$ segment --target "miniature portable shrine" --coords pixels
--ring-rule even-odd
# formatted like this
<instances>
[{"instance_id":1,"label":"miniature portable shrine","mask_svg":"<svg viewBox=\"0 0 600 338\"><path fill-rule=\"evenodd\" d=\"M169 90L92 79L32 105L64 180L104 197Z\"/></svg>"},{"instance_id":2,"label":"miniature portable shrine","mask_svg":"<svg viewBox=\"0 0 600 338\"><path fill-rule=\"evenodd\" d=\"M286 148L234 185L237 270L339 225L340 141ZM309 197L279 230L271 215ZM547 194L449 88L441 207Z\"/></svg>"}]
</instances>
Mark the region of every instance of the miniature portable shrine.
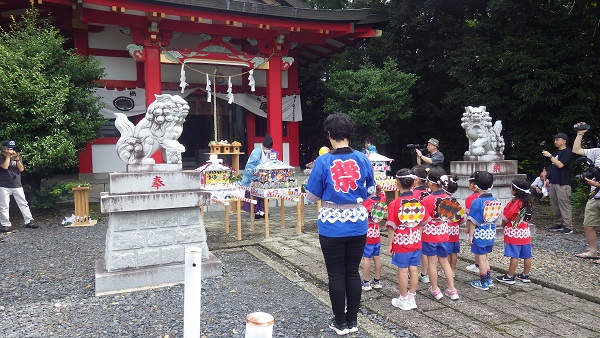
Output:
<instances>
[{"instance_id":1,"label":"miniature portable shrine","mask_svg":"<svg viewBox=\"0 0 600 338\"><path fill-rule=\"evenodd\" d=\"M250 184L250 194L257 197L264 198L299 195L300 190L295 175L294 167L284 163L276 158L274 158L263 164L256 166L257 174Z\"/></svg>"}]
</instances>

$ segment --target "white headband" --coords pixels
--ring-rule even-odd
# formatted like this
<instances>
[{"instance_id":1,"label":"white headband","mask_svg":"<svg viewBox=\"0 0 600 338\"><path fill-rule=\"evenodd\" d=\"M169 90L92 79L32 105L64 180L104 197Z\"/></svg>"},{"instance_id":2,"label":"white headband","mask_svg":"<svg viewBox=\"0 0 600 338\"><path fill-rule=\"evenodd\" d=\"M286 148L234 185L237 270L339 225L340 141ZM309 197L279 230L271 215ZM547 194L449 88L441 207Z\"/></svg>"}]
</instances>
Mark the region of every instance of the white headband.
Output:
<instances>
[{"instance_id":1,"label":"white headband","mask_svg":"<svg viewBox=\"0 0 600 338\"><path fill-rule=\"evenodd\" d=\"M514 187L514 188L527 194L531 194L531 191L527 189L528 190L523 189L519 187L514 184L511 185Z\"/></svg>"},{"instance_id":2,"label":"white headband","mask_svg":"<svg viewBox=\"0 0 600 338\"><path fill-rule=\"evenodd\" d=\"M394 177L399 178L409 178L414 179L418 178L417 176L413 174L408 174L410 175L397 175Z\"/></svg>"},{"instance_id":3,"label":"white headband","mask_svg":"<svg viewBox=\"0 0 600 338\"><path fill-rule=\"evenodd\" d=\"M488 192L492 192L491 191L493 187L493 185L488 189L485 190L480 188L476 183L475 186L477 189L490 193Z\"/></svg>"}]
</instances>

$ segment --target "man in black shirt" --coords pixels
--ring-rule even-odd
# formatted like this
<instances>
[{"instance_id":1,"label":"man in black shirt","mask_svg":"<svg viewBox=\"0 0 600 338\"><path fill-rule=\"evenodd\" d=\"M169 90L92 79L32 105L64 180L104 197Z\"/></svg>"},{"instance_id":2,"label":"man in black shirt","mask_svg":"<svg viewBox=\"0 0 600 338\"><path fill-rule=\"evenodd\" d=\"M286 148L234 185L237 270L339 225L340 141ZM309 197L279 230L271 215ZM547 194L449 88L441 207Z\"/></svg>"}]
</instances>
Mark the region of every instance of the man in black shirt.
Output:
<instances>
[{"instance_id":1,"label":"man in black shirt","mask_svg":"<svg viewBox=\"0 0 600 338\"><path fill-rule=\"evenodd\" d=\"M560 231L566 234L572 233L572 208L570 202L572 176L574 159L572 151L566 145L569 137L564 133L559 133L554 136L554 143L558 150L553 156L550 152L543 150L542 155L549 158L551 162L551 167L549 179L550 183L549 195L552 208L555 215L554 221L555 225L550 227L549 230L554 231Z\"/></svg>"},{"instance_id":2,"label":"man in black shirt","mask_svg":"<svg viewBox=\"0 0 600 338\"><path fill-rule=\"evenodd\" d=\"M10 196L13 196L24 218L24 223L27 228L37 228L38 226L32 223L33 219L32 215L25 197L21 182L21 173L24 169L19 151L14 141L10 140L2 141L2 151L0 154L0 232L6 232L10 231L11 223L9 219L9 212Z\"/></svg>"}]
</instances>

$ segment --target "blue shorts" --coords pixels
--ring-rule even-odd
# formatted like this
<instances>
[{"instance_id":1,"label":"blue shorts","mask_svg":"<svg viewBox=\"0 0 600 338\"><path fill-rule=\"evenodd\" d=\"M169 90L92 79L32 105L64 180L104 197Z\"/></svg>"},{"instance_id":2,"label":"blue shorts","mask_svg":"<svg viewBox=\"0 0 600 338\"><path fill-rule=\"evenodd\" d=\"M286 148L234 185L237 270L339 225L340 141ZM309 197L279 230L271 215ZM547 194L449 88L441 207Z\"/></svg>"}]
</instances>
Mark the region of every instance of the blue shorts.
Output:
<instances>
[{"instance_id":1,"label":"blue shorts","mask_svg":"<svg viewBox=\"0 0 600 338\"><path fill-rule=\"evenodd\" d=\"M504 256L513 258L522 259L527 259L532 258L531 248L531 244L522 245L506 244L505 243L504 250Z\"/></svg>"},{"instance_id":2,"label":"blue shorts","mask_svg":"<svg viewBox=\"0 0 600 338\"><path fill-rule=\"evenodd\" d=\"M449 254L460 253L460 242L446 242L446 247L448 255Z\"/></svg>"},{"instance_id":3,"label":"blue shorts","mask_svg":"<svg viewBox=\"0 0 600 338\"><path fill-rule=\"evenodd\" d=\"M374 256L378 256L380 255L380 251L381 243L378 243L374 244L366 244L364 248L363 255L363 257L368 258L370 258Z\"/></svg>"},{"instance_id":4,"label":"blue shorts","mask_svg":"<svg viewBox=\"0 0 600 338\"><path fill-rule=\"evenodd\" d=\"M422 242L422 251L425 256L438 256L443 258L448 256L447 246L446 244L447 242L438 243L434 243Z\"/></svg>"},{"instance_id":5,"label":"blue shorts","mask_svg":"<svg viewBox=\"0 0 600 338\"><path fill-rule=\"evenodd\" d=\"M393 253L392 258L392 264L397 266L401 268L407 268L410 266L419 266L420 262L421 250L416 250L416 251L404 253Z\"/></svg>"},{"instance_id":6,"label":"blue shorts","mask_svg":"<svg viewBox=\"0 0 600 338\"><path fill-rule=\"evenodd\" d=\"M491 253L494 245L484 246L471 245L471 253L475 254L476 255L484 255L488 253Z\"/></svg>"}]
</instances>

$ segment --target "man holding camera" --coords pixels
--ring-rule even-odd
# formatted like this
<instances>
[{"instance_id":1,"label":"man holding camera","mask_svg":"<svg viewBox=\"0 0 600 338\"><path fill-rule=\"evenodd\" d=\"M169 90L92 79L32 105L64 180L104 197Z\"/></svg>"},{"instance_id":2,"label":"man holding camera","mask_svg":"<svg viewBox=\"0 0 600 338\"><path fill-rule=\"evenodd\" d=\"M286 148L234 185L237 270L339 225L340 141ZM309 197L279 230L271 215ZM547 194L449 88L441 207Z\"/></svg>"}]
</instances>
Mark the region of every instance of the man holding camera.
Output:
<instances>
[{"instance_id":1,"label":"man holding camera","mask_svg":"<svg viewBox=\"0 0 600 338\"><path fill-rule=\"evenodd\" d=\"M588 251L576 255L577 257L584 258L598 258L598 252L596 228L600 225L600 184L597 180L584 177L585 182L593 189L589 196L585 209L584 216L584 230L589 247ZM579 123L573 126L578 132L573 144L573 152L579 155L585 156L591 160L596 168L600 168L600 148L584 149L581 146L583 136L589 129L589 125L583 123ZM593 262L600 265L600 260L597 260Z\"/></svg>"},{"instance_id":2,"label":"man holding camera","mask_svg":"<svg viewBox=\"0 0 600 338\"><path fill-rule=\"evenodd\" d=\"M2 141L2 151L0 154L0 232L9 232L11 224L9 217L10 196L13 196L24 218L25 227L30 228L39 228L36 224L32 223L33 219L32 215L25 197L21 182L21 174L24 170L19 150L14 141L10 140Z\"/></svg>"},{"instance_id":3,"label":"man holding camera","mask_svg":"<svg viewBox=\"0 0 600 338\"><path fill-rule=\"evenodd\" d=\"M428 167L443 167L444 160L444 156L439 150L439 141L434 138L430 138L427 143L427 148L428 154L423 155L420 149L414 149L417 156L417 165L425 164Z\"/></svg>"},{"instance_id":4,"label":"man holding camera","mask_svg":"<svg viewBox=\"0 0 600 338\"><path fill-rule=\"evenodd\" d=\"M550 183L549 195L552 208L555 215L555 225L548 229L552 231L560 231L568 235L573 232L571 227L572 221L572 208L570 202L572 175L574 160L572 151L566 145L569 137L564 133L559 133L554 136L554 145L558 148L557 152L553 155L546 150L542 150L542 155L550 159L551 167L549 179Z\"/></svg>"}]
</instances>

